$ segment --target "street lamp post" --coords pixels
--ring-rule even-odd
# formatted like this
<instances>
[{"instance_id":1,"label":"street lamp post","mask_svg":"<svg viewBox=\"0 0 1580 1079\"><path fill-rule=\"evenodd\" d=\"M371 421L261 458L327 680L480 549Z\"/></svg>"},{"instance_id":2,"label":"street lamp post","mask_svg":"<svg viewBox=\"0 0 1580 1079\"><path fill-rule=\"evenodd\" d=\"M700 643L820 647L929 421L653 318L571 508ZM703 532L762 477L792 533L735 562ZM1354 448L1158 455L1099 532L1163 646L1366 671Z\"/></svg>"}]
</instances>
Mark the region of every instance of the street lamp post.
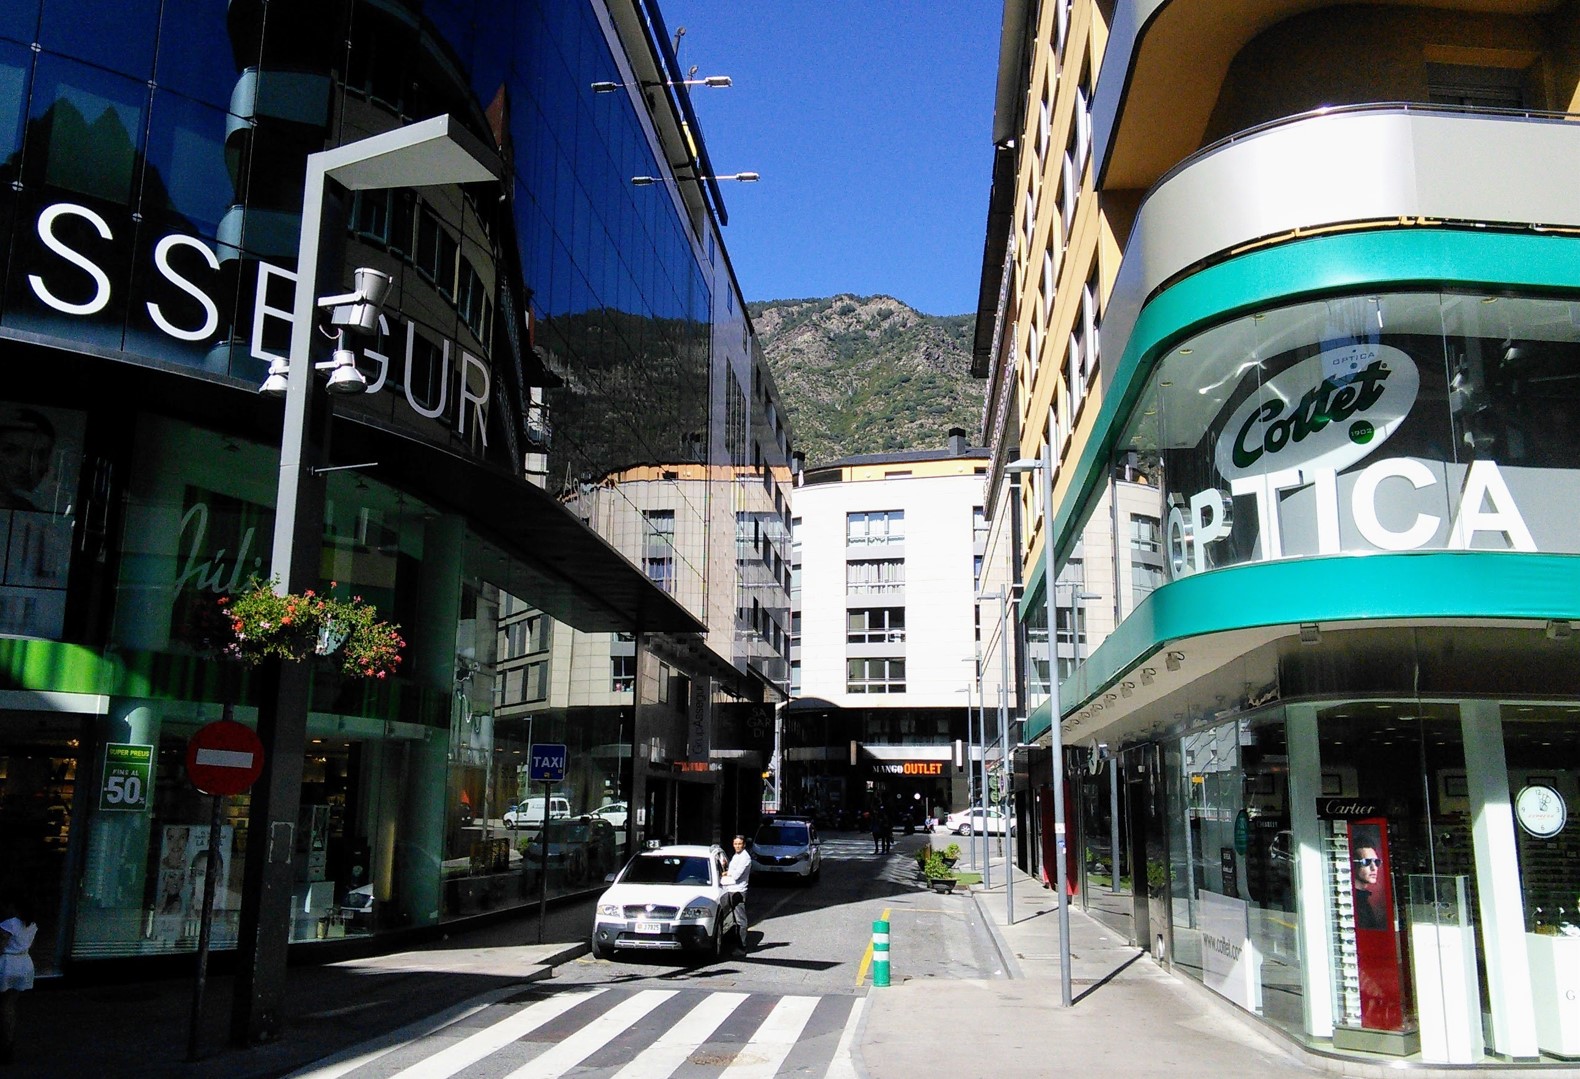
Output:
<instances>
[{"instance_id":1,"label":"street lamp post","mask_svg":"<svg viewBox=\"0 0 1580 1079\"><path fill-rule=\"evenodd\" d=\"M1056 841L1055 873L1058 902L1060 934L1061 1005L1070 1008L1072 1000L1066 847L1067 843L1064 786L1064 759L1056 641L1056 555L1052 532L1053 418L1050 414L1047 439L1041 459L1018 460L1006 466L1007 473L1039 472L1041 480L1040 494L1043 520L1044 592L1049 650L1050 751L1052 758L1052 785L1054 829Z\"/></svg>"},{"instance_id":2,"label":"street lamp post","mask_svg":"<svg viewBox=\"0 0 1580 1079\"><path fill-rule=\"evenodd\" d=\"M502 167L497 155L447 114L307 156L288 372L273 363L265 390L284 393L285 407L282 427L271 572L282 595L316 586L321 541L322 473L310 464L313 404L311 348L317 308L323 304L316 296L326 185L331 179L350 191L481 182L500 178ZM286 952L290 940L293 858L305 751L310 672L305 662L281 661L279 678L260 709L259 733L264 745L264 771L253 791L237 947L238 972L232 1018L232 1039L245 1045L273 1041L280 1036L285 992ZM337 354L330 390L357 390L353 356ZM366 302L359 283L359 293L338 299Z\"/></svg>"}]
</instances>

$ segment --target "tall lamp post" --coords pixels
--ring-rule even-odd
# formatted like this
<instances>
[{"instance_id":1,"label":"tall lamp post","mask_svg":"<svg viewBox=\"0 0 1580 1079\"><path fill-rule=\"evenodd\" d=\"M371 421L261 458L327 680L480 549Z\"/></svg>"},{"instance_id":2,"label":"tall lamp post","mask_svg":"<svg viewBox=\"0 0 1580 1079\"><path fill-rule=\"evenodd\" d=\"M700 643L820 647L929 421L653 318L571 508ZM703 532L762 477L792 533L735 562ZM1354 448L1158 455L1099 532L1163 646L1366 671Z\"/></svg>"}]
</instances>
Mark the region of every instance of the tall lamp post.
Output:
<instances>
[{"instance_id":1,"label":"tall lamp post","mask_svg":"<svg viewBox=\"0 0 1580 1079\"><path fill-rule=\"evenodd\" d=\"M1006 465L1008 473L1040 472L1041 484L1040 494L1043 519L1044 592L1049 650L1050 749L1052 758L1053 811L1056 852L1055 874L1059 905L1061 988L1061 1005L1066 1008L1072 1005L1071 954L1069 937L1068 890L1066 846L1067 842L1064 785L1064 758L1056 640L1056 557L1052 532L1053 418L1050 414L1047 440L1041 459L1021 459Z\"/></svg>"},{"instance_id":2,"label":"tall lamp post","mask_svg":"<svg viewBox=\"0 0 1580 1079\"><path fill-rule=\"evenodd\" d=\"M334 324L371 329L383 291L376 272L358 272L357 292L324 300L315 297L326 185L331 179L350 191L484 182L501 178L500 157L446 114L307 156L288 369L276 361L262 390L285 396L271 570L282 595L316 586L321 540L318 518L322 511L321 471L310 463L313 406L311 349L317 308L336 304ZM237 947L238 974L232 1017L232 1040L246 1045L272 1041L280 1037L285 993L286 952L290 940L294 845L305 751L310 672L304 662L282 661L273 699L260 709L259 733L264 744L264 772L254 788ZM343 339L329 364L331 392L361 392L366 386Z\"/></svg>"}]
</instances>

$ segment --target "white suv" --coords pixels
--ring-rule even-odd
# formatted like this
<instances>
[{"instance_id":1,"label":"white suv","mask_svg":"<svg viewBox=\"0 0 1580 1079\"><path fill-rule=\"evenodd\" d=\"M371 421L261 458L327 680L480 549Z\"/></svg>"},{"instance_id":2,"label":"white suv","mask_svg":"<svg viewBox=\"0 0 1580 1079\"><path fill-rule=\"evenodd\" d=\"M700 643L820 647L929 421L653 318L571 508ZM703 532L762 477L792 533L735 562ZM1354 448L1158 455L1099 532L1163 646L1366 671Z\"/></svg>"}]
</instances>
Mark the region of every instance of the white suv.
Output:
<instances>
[{"instance_id":1,"label":"white suv","mask_svg":"<svg viewBox=\"0 0 1580 1079\"><path fill-rule=\"evenodd\" d=\"M719 917L724 890L720 882L722 854L717 846L686 845L662 847L637 854L620 873L607 878L612 884L598 900L590 946L597 957L607 958L617 949L672 950L700 950L717 959L725 950L727 942ZM738 923L732 923L730 931L739 933Z\"/></svg>"}]
</instances>

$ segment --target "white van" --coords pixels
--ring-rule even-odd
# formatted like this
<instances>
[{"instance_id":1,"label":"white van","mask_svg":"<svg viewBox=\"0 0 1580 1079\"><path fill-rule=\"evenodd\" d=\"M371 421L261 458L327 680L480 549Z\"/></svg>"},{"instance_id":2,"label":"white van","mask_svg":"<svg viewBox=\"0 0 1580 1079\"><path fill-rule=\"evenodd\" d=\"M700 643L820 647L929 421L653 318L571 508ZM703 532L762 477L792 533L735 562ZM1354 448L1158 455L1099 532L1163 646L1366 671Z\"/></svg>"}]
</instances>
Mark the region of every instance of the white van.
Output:
<instances>
[{"instance_id":1,"label":"white van","mask_svg":"<svg viewBox=\"0 0 1580 1079\"><path fill-rule=\"evenodd\" d=\"M544 812L544 798L539 796L530 798L524 802L510 807L503 815L504 826L510 829L541 826ZM568 800L562 796L552 795L549 799L549 819L566 819L572 816Z\"/></svg>"}]
</instances>

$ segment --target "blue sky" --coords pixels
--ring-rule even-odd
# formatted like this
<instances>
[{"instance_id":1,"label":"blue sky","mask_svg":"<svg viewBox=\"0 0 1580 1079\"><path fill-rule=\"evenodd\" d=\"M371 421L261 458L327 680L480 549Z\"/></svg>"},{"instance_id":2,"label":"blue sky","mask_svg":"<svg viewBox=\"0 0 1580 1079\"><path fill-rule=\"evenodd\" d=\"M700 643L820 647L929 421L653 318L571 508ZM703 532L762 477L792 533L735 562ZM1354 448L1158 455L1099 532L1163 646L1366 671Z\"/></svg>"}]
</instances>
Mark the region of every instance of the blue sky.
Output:
<instances>
[{"instance_id":1,"label":"blue sky","mask_svg":"<svg viewBox=\"0 0 1580 1079\"><path fill-rule=\"evenodd\" d=\"M687 28L678 52L683 69L697 64L697 76L729 74L735 85L728 89L693 88L692 99L716 172L758 171L759 184L722 184L729 219L724 238L747 300L826 296L839 293L888 294L928 314L960 314L975 311L991 174L991 127L1002 5L994 0L659 0L670 33Z\"/></svg>"}]
</instances>

